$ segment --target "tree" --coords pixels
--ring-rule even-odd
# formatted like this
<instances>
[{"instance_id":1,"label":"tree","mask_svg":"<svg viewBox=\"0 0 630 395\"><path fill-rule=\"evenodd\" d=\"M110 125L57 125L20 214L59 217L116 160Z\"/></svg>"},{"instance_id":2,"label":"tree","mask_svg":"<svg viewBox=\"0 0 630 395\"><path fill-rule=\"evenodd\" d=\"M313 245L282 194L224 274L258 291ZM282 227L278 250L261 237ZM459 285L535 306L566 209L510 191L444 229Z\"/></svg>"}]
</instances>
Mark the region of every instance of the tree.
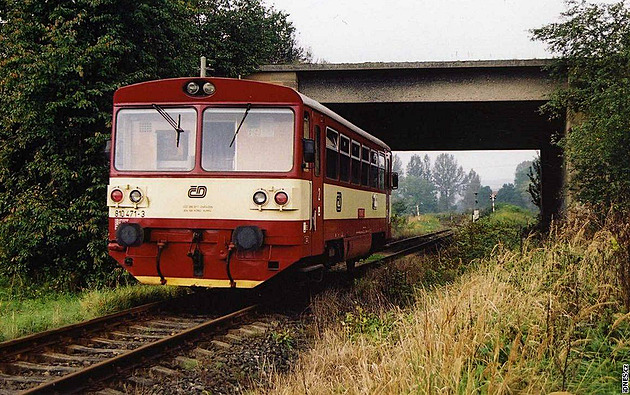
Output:
<instances>
[{"instance_id":1,"label":"tree","mask_svg":"<svg viewBox=\"0 0 630 395\"><path fill-rule=\"evenodd\" d=\"M518 191L512 183L508 183L503 185L502 187L497 193L496 199L497 203L502 203L511 204L516 206L523 207L523 201L522 197Z\"/></svg>"},{"instance_id":2,"label":"tree","mask_svg":"<svg viewBox=\"0 0 630 395\"><path fill-rule=\"evenodd\" d=\"M400 178L404 175L403 174L402 162L399 156L400 155L395 154L393 155L392 166L392 171L398 173Z\"/></svg>"},{"instance_id":3,"label":"tree","mask_svg":"<svg viewBox=\"0 0 630 395\"><path fill-rule=\"evenodd\" d=\"M540 209L542 208L542 198L541 167L540 157L537 157L533 162L531 167L530 167L527 175L530 181L528 186L529 200L533 205Z\"/></svg>"},{"instance_id":4,"label":"tree","mask_svg":"<svg viewBox=\"0 0 630 395\"><path fill-rule=\"evenodd\" d=\"M203 54L210 56L211 61L217 75L232 77L249 74L261 64L291 63L310 59L310 55L304 49L297 45L294 26L287 20L288 14L265 7L261 0L196 0L193 9L197 28L195 58Z\"/></svg>"},{"instance_id":5,"label":"tree","mask_svg":"<svg viewBox=\"0 0 630 395\"><path fill-rule=\"evenodd\" d=\"M407 166L407 170L405 174L410 175L426 180L431 180L432 178L430 158L426 153L423 159L418 155L413 154Z\"/></svg>"},{"instance_id":6,"label":"tree","mask_svg":"<svg viewBox=\"0 0 630 395\"><path fill-rule=\"evenodd\" d=\"M455 197L466 183L466 176L462 167L458 165L454 155L443 153L436 158L432 172L433 180L439 193L438 207L440 211L448 211L452 209L454 203Z\"/></svg>"},{"instance_id":7,"label":"tree","mask_svg":"<svg viewBox=\"0 0 630 395\"><path fill-rule=\"evenodd\" d=\"M476 200L478 203L478 194L481 187L480 177L472 168L467 176L467 184L463 187L464 193L462 200L462 207L464 211L469 211L479 206L475 204Z\"/></svg>"},{"instance_id":8,"label":"tree","mask_svg":"<svg viewBox=\"0 0 630 395\"><path fill-rule=\"evenodd\" d=\"M573 116L573 124L562 143L569 166L569 184L577 199L604 212L612 206L622 210L630 210L630 162L627 157L630 150L630 102L628 98L628 81L630 74L630 12L623 2L612 4L594 4L570 1L568 10L562 14L561 22L550 24L533 31L533 38L546 42L551 51L560 55L553 68L553 72L563 85L543 109L555 116L565 116L567 109Z\"/></svg>"},{"instance_id":9,"label":"tree","mask_svg":"<svg viewBox=\"0 0 630 395\"><path fill-rule=\"evenodd\" d=\"M190 2L173 2L165 0L142 0L131 2L127 0L60 0L52 2L33 1L0 3L0 74L0 246L0 274L27 276L41 280L59 278L58 282L79 285L102 280L114 268L107 258L106 243L107 218L103 203L108 169L102 150L110 135L113 92L120 86L151 79L191 75L195 68L200 51L196 28L192 21L203 19ZM259 26L281 31L280 38L287 39L291 26L284 18L273 18ZM218 2L224 11L231 9L231 15L237 18L240 7L253 7L253 1L243 2ZM246 39L248 51L257 46L264 47L268 44L249 35L229 41L238 48L239 39ZM260 62L268 52L249 54ZM270 33L260 31L260 38L267 40ZM243 55L230 58L237 62ZM290 39L286 46L295 45ZM227 44L221 51L229 51Z\"/></svg>"},{"instance_id":10,"label":"tree","mask_svg":"<svg viewBox=\"0 0 630 395\"><path fill-rule=\"evenodd\" d=\"M409 214L415 214L418 210L420 213L435 212L437 209L437 193L435 185L429 180L412 175L407 175L403 180L401 184L401 188L402 195L406 202L406 206Z\"/></svg>"}]
</instances>

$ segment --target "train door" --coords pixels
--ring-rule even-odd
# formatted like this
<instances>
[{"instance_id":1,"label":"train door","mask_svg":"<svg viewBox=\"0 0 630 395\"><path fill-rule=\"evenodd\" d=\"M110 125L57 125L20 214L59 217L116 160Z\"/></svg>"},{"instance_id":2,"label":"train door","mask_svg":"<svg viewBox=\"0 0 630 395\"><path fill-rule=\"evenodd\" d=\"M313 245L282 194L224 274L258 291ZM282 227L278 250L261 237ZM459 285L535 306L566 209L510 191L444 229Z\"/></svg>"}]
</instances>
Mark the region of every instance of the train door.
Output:
<instances>
[{"instance_id":1,"label":"train door","mask_svg":"<svg viewBox=\"0 0 630 395\"><path fill-rule=\"evenodd\" d=\"M322 156L323 132L324 128L322 116L314 112L312 119L311 137L315 142L316 151L315 154L315 161L312 173L312 254L317 255L322 254L324 250L323 212L324 206L323 191Z\"/></svg>"},{"instance_id":2,"label":"train door","mask_svg":"<svg viewBox=\"0 0 630 395\"><path fill-rule=\"evenodd\" d=\"M392 155L390 151L386 154L385 177L386 205L387 229L386 236L388 239L391 238L391 223L392 195L391 175L392 171L391 167L392 163Z\"/></svg>"}]
</instances>

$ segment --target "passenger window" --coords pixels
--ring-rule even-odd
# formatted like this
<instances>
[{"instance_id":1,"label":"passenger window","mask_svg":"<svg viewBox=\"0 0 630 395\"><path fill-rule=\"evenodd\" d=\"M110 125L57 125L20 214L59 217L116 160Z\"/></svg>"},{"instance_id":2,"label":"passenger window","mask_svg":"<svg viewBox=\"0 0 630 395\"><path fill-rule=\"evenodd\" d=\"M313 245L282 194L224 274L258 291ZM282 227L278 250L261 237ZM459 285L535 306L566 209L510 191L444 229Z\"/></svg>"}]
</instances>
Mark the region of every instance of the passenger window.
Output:
<instances>
[{"instance_id":1,"label":"passenger window","mask_svg":"<svg viewBox=\"0 0 630 395\"><path fill-rule=\"evenodd\" d=\"M310 122L309 113L307 112L304 113L303 132L303 138L308 139L310 138Z\"/></svg>"},{"instance_id":2,"label":"passenger window","mask_svg":"<svg viewBox=\"0 0 630 395\"><path fill-rule=\"evenodd\" d=\"M346 182L350 181L350 139L342 135L340 137L340 175L340 181L346 181Z\"/></svg>"},{"instance_id":3,"label":"passenger window","mask_svg":"<svg viewBox=\"0 0 630 395\"><path fill-rule=\"evenodd\" d=\"M365 186L369 186L369 181L370 159L370 152L369 148L363 146L362 151L362 157L361 180L361 185Z\"/></svg>"},{"instance_id":4,"label":"passenger window","mask_svg":"<svg viewBox=\"0 0 630 395\"><path fill-rule=\"evenodd\" d=\"M337 132L327 127L326 140L326 174L327 178L334 179L338 179L339 170L338 167L338 137L339 137Z\"/></svg>"},{"instance_id":5,"label":"passenger window","mask_svg":"<svg viewBox=\"0 0 630 395\"><path fill-rule=\"evenodd\" d=\"M351 151L351 182L355 184L360 184L361 180L361 172L360 149L360 144L352 140Z\"/></svg>"},{"instance_id":6,"label":"passenger window","mask_svg":"<svg viewBox=\"0 0 630 395\"><path fill-rule=\"evenodd\" d=\"M321 131L319 126L315 124L315 176L320 176L321 162L320 151L321 153Z\"/></svg>"},{"instance_id":7,"label":"passenger window","mask_svg":"<svg viewBox=\"0 0 630 395\"><path fill-rule=\"evenodd\" d=\"M376 188L378 187L378 155L376 151L371 151L371 156L370 177L370 186Z\"/></svg>"},{"instance_id":8,"label":"passenger window","mask_svg":"<svg viewBox=\"0 0 630 395\"><path fill-rule=\"evenodd\" d=\"M379 188L383 190L385 187L385 158L384 154L380 153L379 152L378 163L379 167L378 172L378 180Z\"/></svg>"}]
</instances>

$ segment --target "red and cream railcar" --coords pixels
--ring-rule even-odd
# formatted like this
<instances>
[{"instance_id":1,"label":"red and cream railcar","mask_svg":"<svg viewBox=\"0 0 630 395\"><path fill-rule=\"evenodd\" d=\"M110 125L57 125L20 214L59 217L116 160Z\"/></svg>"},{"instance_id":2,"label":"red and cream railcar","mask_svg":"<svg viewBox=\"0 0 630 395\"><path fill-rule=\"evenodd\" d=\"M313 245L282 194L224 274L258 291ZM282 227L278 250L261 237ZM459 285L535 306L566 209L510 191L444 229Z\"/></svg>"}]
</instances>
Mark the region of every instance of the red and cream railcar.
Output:
<instances>
[{"instance_id":1,"label":"red and cream railcar","mask_svg":"<svg viewBox=\"0 0 630 395\"><path fill-rule=\"evenodd\" d=\"M219 78L179 78L142 83L121 88L115 92L110 181L107 198L109 210L109 253L142 283L192 286L253 288L293 265L327 265L366 256L372 248L390 237L389 203L391 154L388 146L320 104L287 87L253 81Z\"/></svg>"}]
</instances>

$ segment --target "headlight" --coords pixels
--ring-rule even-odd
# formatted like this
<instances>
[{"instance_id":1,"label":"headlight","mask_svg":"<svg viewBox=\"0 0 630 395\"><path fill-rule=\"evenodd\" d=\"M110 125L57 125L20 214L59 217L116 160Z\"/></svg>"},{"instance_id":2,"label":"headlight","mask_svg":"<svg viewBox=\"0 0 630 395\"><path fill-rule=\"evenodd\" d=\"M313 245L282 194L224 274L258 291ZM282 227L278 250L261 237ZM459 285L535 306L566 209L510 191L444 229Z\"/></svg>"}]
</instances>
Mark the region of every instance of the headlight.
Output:
<instances>
[{"instance_id":1,"label":"headlight","mask_svg":"<svg viewBox=\"0 0 630 395\"><path fill-rule=\"evenodd\" d=\"M137 246L141 245L144 240L144 232L143 228L139 225L134 223L124 223L119 225L118 229L116 231L116 237L118 244L124 247Z\"/></svg>"},{"instance_id":2,"label":"headlight","mask_svg":"<svg viewBox=\"0 0 630 395\"><path fill-rule=\"evenodd\" d=\"M142 200L143 196L140 190L134 189L136 190L132 190L130 194L130 200L134 203L138 203Z\"/></svg>"},{"instance_id":3,"label":"headlight","mask_svg":"<svg viewBox=\"0 0 630 395\"><path fill-rule=\"evenodd\" d=\"M203 86L203 90L205 94L210 95L212 95L215 91L216 88L215 87L212 83L208 82L206 82Z\"/></svg>"},{"instance_id":4,"label":"headlight","mask_svg":"<svg viewBox=\"0 0 630 395\"><path fill-rule=\"evenodd\" d=\"M187 92L191 95L195 95L199 90L200 89L198 84L194 82L189 82L191 83L188 83L186 88Z\"/></svg>"},{"instance_id":5,"label":"headlight","mask_svg":"<svg viewBox=\"0 0 630 395\"><path fill-rule=\"evenodd\" d=\"M253 196L253 200L256 205L263 205L267 200L267 196L265 192L263 191L256 191Z\"/></svg>"},{"instance_id":6,"label":"headlight","mask_svg":"<svg viewBox=\"0 0 630 395\"><path fill-rule=\"evenodd\" d=\"M239 251L251 251L259 249L263 245L264 237L263 231L259 227L255 226L239 226L234 229L232 239L234 244Z\"/></svg>"}]
</instances>

